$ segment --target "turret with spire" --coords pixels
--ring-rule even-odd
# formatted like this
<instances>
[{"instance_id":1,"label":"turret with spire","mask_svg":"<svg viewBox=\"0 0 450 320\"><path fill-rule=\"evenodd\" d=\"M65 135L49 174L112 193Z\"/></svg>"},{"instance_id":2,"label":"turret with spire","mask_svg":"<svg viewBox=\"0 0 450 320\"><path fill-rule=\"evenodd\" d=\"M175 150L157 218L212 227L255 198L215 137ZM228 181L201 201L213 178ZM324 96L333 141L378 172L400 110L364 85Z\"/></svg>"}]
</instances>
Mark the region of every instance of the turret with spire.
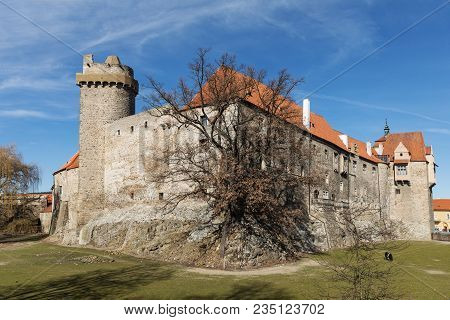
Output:
<instances>
[{"instance_id":1,"label":"turret with spire","mask_svg":"<svg viewBox=\"0 0 450 320\"><path fill-rule=\"evenodd\" d=\"M386 137L390 132L390 129L386 118L385 120L385 124L384 131Z\"/></svg>"}]
</instances>

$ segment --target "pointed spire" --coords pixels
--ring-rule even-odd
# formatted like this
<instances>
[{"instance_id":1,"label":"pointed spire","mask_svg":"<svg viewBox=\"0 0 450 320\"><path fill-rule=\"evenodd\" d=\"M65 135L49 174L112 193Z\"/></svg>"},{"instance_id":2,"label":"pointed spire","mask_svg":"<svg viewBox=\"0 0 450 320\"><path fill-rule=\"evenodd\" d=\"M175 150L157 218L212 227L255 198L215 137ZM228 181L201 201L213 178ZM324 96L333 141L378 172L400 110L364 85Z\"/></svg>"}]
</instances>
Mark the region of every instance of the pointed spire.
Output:
<instances>
[{"instance_id":1,"label":"pointed spire","mask_svg":"<svg viewBox=\"0 0 450 320\"><path fill-rule=\"evenodd\" d=\"M386 137L390 132L390 129L386 118L385 120L385 124L384 131Z\"/></svg>"}]
</instances>

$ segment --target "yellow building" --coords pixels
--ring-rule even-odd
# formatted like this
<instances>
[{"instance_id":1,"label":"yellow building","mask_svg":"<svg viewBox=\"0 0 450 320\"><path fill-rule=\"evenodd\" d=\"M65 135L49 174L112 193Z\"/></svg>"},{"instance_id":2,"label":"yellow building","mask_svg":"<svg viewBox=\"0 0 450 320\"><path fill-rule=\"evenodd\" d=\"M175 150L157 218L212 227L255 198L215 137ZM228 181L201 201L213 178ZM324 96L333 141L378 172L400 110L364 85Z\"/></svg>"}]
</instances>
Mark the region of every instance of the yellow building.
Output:
<instances>
[{"instance_id":1,"label":"yellow building","mask_svg":"<svg viewBox=\"0 0 450 320\"><path fill-rule=\"evenodd\" d=\"M435 227L435 231L448 232L450 232L450 199L434 199L433 202L434 219Z\"/></svg>"}]
</instances>

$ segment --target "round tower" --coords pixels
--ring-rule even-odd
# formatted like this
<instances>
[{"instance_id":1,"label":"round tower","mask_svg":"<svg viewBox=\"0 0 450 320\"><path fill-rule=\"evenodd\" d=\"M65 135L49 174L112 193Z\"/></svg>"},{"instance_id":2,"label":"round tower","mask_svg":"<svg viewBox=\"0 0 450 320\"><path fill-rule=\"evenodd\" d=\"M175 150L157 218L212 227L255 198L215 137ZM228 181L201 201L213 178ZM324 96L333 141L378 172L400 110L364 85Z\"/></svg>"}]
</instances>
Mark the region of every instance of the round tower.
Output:
<instances>
[{"instance_id":1,"label":"round tower","mask_svg":"<svg viewBox=\"0 0 450 320\"><path fill-rule=\"evenodd\" d=\"M83 73L76 73L76 82L80 89L80 116L79 139L80 148L79 163L79 209L78 223L81 227L91 218L93 212L104 208L104 178L105 126L113 121L135 114L135 97L138 92L138 83L134 78L133 69L122 64L117 56L109 56L104 63L94 63L92 53L83 57Z\"/></svg>"}]
</instances>

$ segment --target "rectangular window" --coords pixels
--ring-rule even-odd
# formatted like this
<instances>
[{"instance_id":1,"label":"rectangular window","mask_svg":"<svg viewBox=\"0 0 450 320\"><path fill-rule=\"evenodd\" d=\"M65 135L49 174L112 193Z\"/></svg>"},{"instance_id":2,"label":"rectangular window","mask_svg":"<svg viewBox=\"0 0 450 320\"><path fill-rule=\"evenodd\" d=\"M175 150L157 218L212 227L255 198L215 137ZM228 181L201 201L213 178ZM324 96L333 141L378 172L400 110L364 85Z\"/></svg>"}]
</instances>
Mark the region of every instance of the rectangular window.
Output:
<instances>
[{"instance_id":1,"label":"rectangular window","mask_svg":"<svg viewBox=\"0 0 450 320\"><path fill-rule=\"evenodd\" d=\"M344 184L342 180L340 183L340 191L342 192L344 189Z\"/></svg>"},{"instance_id":2,"label":"rectangular window","mask_svg":"<svg viewBox=\"0 0 450 320\"><path fill-rule=\"evenodd\" d=\"M117 130L117 134L119 137L121 133L120 130Z\"/></svg>"},{"instance_id":3,"label":"rectangular window","mask_svg":"<svg viewBox=\"0 0 450 320\"><path fill-rule=\"evenodd\" d=\"M207 126L208 124L208 117L204 115L203 114L200 118L202 126Z\"/></svg>"},{"instance_id":4,"label":"rectangular window","mask_svg":"<svg viewBox=\"0 0 450 320\"><path fill-rule=\"evenodd\" d=\"M398 165L397 168L397 174L400 176L406 176L407 174L407 166L405 165Z\"/></svg>"},{"instance_id":5,"label":"rectangular window","mask_svg":"<svg viewBox=\"0 0 450 320\"><path fill-rule=\"evenodd\" d=\"M148 123L146 120L144 123L144 127L147 128L148 128Z\"/></svg>"},{"instance_id":6,"label":"rectangular window","mask_svg":"<svg viewBox=\"0 0 450 320\"><path fill-rule=\"evenodd\" d=\"M365 164L363 164L363 172L365 172L367 168L367 165Z\"/></svg>"},{"instance_id":7,"label":"rectangular window","mask_svg":"<svg viewBox=\"0 0 450 320\"><path fill-rule=\"evenodd\" d=\"M130 132L133 133L134 131L134 126L131 126L130 128Z\"/></svg>"},{"instance_id":8,"label":"rectangular window","mask_svg":"<svg viewBox=\"0 0 450 320\"><path fill-rule=\"evenodd\" d=\"M356 171L357 167L357 161L353 161L353 169L355 169Z\"/></svg>"},{"instance_id":9,"label":"rectangular window","mask_svg":"<svg viewBox=\"0 0 450 320\"><path fill-rule=\"evenodd\" d=\"M338 155L339 157L338 153L335 152L334 155L333 161L336 166L338 163Z\"/></svg>"},{"instance_id":10,"label":"rectangular window","mask_svg":"<svg viewBox=\"0 0 450 320\"><path fill-rule=\"evenodd\" d=\"M375 176L376 172L376 168L374 167L372 167L372 175Z\"/></svg>"},{"instance_id":11,"label":"rectangular window","mask_svg":"<svg viewBox=\"0 0 450 320\"><path fill-rule=\"evenodd\" d=\"M158 196L159 198L159 200L163 200L164 198L164 193L160 192Z\"/></svg>"},{"instance_id":12,"label":"rectangular window","mask_svg":"<svg viewBox=\"0 0 450 320\"><path fill-rule=\"evenodd\" d=\"M396 189L396 194L400 194L400 189Z\"/></svg>"},{"instance_id":13,"label":"rectangular window","mask_svg":"<svg viewBox=\"0 0 450 320\"><path fill-rule=\"evenodd\" d=\"M326 148L324 151L324 157L326 161L328 158L328 151Z\"/></svg>"}]
</instances>

